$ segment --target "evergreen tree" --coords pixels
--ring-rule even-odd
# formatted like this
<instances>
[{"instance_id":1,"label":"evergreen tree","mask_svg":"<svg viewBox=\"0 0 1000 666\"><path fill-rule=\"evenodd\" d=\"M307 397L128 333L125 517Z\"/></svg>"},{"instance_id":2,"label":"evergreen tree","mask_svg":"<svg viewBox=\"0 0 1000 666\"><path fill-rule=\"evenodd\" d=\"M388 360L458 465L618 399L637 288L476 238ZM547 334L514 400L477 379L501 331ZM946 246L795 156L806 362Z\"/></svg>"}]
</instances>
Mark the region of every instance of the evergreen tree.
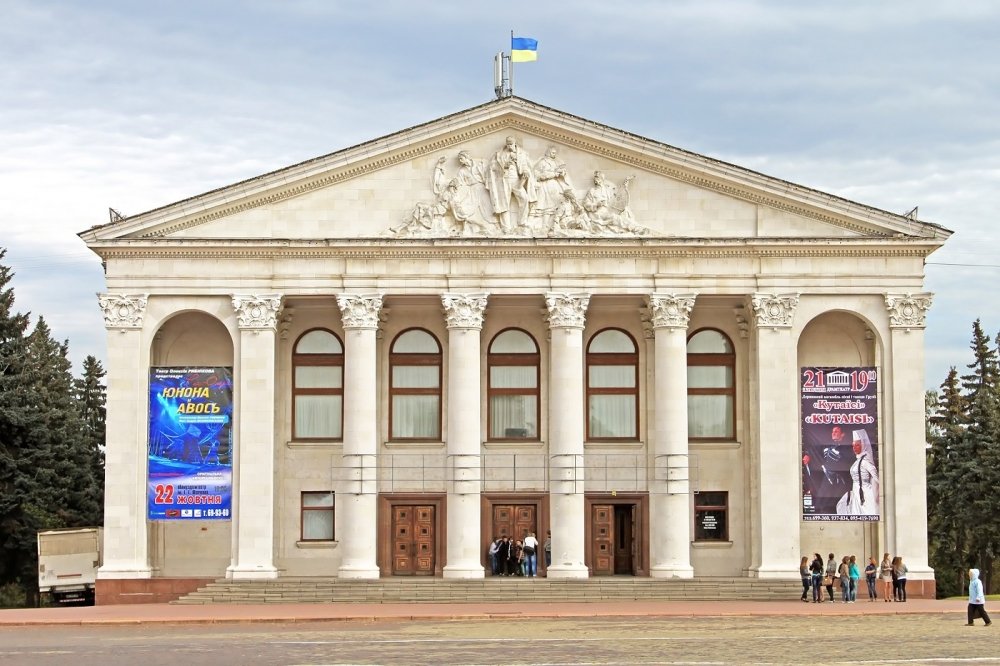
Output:
<instances>
[{"instance_id":1,"label":"evergreen tree","mask_svg":"<svg viewBox=\"0 0 1000 666\"><path fill-rule=\"evenodd\" d=\"M971 372L962 376L963 391L968 405L964 430L958 441L954 464L955 472L955 488L952 494L955 502L955 510L964 512L969 544L966 566L981 568L984 587L990 591L992 583L993 556L1000 547L1000 530L994 517L1000 514L1000 495L996 492L1000 485L1000 387L1000 368L996 349L990 346L990 337L983 331L980 320L975 320L971 347L975 358L968 366Z\"/></svg>"},{"instance_id":2,"label":"evergreen tree","mask_svg":"<svg viewBox=\"0 0 1000 666\"><path fill-rule=\"evenodd\" d=\"M928 404L927 440L929 444L927 459L927 479L929 554L930 565L936 572L938 596L945 597L961 594L964 582L967 553L967 537L963 512L953 499L952 492L956 487L956 463L960 442L965 428L967 404L962 394L957 370L952 367L938 394L928 391L934 400Z\"/></svg>"},{"instance_id":3,"label":"evergreen tree","mask_svg":"<svg viewBox=\"0 0 1000 666\"><path fill-rule=\"evenodd\" d=\"M106 374L101 364L94 356L90 355L83 361L83 376L75 381L75 397L83 422L86 453L95 482L91 490L93 495L92 502L98 506L97 514L81 516L88 525L103 525L104 471L106 432L106 388L103 380Z\"/></svg>"},{"instance_id":4,"label":"evergreen tree","mask_svg":"<svg viewBox=\"0 0 1000 666\"><path fill-rule=\"evenodd\" d=\"M23 382L26 340L25 335L29 322L28 315L14 312L14 292L9 285L14 275L8 267L0 263L0 585L16 581L23 570L22 544L18 532L24 521L24 512L20 497L20 490L24 484L20 462L25 439L25 415L20 407L26 400L27 390ZM0 262L6 256L6 250L0 247Z\"/></svg>"}]
</instances>

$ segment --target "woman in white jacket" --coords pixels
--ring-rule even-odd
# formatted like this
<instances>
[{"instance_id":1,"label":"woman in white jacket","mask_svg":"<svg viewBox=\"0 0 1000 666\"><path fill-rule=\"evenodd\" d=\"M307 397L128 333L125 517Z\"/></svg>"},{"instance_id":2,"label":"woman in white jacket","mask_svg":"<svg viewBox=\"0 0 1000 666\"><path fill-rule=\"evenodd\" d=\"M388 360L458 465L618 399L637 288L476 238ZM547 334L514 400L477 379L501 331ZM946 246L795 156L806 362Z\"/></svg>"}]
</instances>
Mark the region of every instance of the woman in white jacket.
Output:
<instances>
[{"instance_id":1,"label":"woman in white jacket","mask_svg":"<svg viewBox=\"0 0 1000 666\"><path fill-rule=\"evenodd\" d=\"M851 490L844 494L837 504L837 515L876 515L880 514L879 503L880 482L874 454L867 432L862 429L853 431L853 448L856 458L850 469L850 475L853 484Z\"/></svg>"}]
</instances>

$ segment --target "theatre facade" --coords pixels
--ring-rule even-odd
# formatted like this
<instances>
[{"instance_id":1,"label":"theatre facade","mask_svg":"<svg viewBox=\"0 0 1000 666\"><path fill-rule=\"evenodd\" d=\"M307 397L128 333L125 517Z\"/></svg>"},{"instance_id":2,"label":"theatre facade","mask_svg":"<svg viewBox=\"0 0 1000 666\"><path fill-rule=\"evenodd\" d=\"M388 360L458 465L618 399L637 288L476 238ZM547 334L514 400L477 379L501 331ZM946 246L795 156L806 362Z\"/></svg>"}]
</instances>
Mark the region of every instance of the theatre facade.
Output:
<instances>
[{"instance_id":1,"label":"theatre facade","mask_svg":"<svg viewBox=\"0 0 1000 666\"><path fill-rule=\"evenodd\" d=\"M787 182L510 96L278 171L89 229L80 236L105 263L107 290L98 296L108 332L105 548L100 577L106 598L162 590L178 580L420 576L475 578L492 575L487 548L497 535L551 534L551 562L539 571L553 579L607 576L796 578L802 554L903 555L912 591L934 592L927 554L924 454L924 328L931 297L924 289L924 262L951 234L945 228Z\"/></svg>"}]
</instances>

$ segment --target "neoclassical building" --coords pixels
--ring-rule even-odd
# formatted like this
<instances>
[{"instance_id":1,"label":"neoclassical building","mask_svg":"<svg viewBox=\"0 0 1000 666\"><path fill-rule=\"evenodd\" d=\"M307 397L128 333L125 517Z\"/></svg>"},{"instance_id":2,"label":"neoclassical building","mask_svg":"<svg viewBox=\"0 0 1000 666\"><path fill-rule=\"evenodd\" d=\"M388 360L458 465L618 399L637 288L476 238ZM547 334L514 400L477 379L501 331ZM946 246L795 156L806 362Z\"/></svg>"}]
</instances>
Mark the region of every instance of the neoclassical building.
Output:
<instances>
[{"instance_id":1,"label":"neoclassical building","mask_svg":"<svg viewBox=\"0 0 1000 666\"><path fill-rule=\"evenodd\" d=\"M933 573L927 565L923 395L924 325L931 298L924 290L924 261L951 233L939 226L835 197L511 96L277 171L84 231L80 236L106 264L107 292L99 296L108 332L107 480L102 581L106 591L161 589L178 579L332 576L362 578L416 575L471 579L491 575L487 547L495 535L551 534L551 564L539 568L549 577L631 576L796 578L801 554L904 554L912 590L933 592ZM864 447L838 441L803 442L803 376L870 376ZM865 515L836 515L851 496L867 491ZM811 423L860 423L820 414ZM823 492L838 509L814 511Z\"/></svg>"}]
</instances>

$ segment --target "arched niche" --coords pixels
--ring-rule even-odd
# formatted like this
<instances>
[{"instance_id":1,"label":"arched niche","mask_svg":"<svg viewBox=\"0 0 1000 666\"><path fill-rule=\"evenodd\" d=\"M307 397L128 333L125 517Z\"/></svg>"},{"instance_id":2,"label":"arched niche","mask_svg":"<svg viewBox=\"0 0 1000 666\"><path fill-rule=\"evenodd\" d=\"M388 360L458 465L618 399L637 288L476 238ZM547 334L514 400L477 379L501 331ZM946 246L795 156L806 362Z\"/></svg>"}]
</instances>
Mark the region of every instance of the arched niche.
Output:
<instances>
[{"instance_id":1,"label":"arched niche","mask_svg":"<svg viewBox=\"0 0 1000 666\"><path fill-rule=\"evenodd\" d=\"M151 564L157 577L223 577L231 561L232 520L169 521L152 522L149 531ZM184 311L165 320L154 336L150 356L150 365L164 367L198 366L203 367L234 367L234 345L229 332L222 322L209 314L199 311Z\"/></svg>"}]
</instances>

